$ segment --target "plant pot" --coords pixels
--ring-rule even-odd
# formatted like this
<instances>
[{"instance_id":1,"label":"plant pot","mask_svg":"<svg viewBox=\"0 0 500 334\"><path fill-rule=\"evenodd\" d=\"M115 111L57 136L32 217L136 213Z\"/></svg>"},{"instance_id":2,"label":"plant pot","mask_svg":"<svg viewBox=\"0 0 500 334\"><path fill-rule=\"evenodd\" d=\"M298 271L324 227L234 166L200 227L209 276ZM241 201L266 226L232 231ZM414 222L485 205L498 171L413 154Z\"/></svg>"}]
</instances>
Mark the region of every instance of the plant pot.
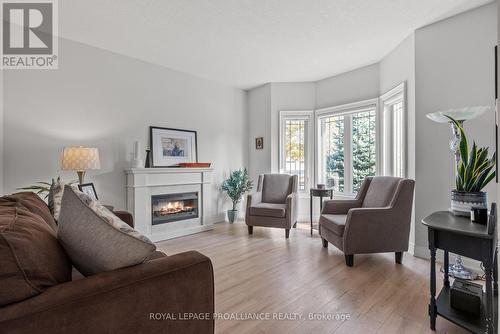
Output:
<instances>
[{"instance_id":1,"label":"plant pot","mask_svg":"<svg viewBox=\"0 0 500 334\"><path fill-rule=\"evenodd\" d=\"M483 208L487 209L488 205L487 200L487 192L476 192L472 193L466 192L452 191L451 198L451 211L456 215L461 216L470 217L471 213L471 209L474 207Z\"/></svg>"},{"instance_id":2,"label":"plant pot","mask_svg":"<svg viewBox=\"0 0 500 334\"><path fill-rule=\"evenodd\" d=\"M237 214L237 210L228 210L227 212L228 220L231 224L235 221Z\"/></svg>"}]
</instances>

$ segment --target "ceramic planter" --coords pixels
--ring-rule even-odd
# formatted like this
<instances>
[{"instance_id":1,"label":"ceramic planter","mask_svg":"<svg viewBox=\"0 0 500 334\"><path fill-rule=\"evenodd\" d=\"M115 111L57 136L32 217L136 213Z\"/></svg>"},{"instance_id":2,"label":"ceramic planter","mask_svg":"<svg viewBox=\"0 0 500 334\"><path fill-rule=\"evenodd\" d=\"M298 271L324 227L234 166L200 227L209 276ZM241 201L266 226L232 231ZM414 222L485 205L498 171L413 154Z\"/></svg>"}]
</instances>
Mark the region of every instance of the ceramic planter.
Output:
<instances>
[{"instance_id":1,"label":"ceramic planter","mask_svg":"<svg viewBox=\"0 0 500 334\"><path fill-rule=\"evenodd\" d=\"M227 213L228 219L231 224L235 221L237 214L237 210L228 210Z\"/></svg>"},{"instance_id":2,"label":"ceramic planter","mask_svg":"<svg viewBox=\"0 0 500 334\"><path fill-rule=\"evenodd\" d=\"M487 192L476 192L472 193L466 192L452 191L451 198L451 211L456 215L470 217L471 213L471 209L474 207L483 208L487 208Z\"/></svg>"}]
</instances>

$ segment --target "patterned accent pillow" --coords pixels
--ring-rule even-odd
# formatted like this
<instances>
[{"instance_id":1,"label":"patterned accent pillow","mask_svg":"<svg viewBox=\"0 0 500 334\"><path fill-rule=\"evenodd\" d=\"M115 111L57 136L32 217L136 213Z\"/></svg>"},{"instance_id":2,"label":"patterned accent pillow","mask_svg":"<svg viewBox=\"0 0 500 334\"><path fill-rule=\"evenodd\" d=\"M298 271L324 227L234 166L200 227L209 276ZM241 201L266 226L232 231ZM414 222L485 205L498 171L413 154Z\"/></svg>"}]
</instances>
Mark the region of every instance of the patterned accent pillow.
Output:
<instances>
[{"instance_id":1,"label":"patterned accent pillow","mask_svg":"<svg viewBox=\"0 0 500 334\"><path fill-rule=\"evenodd\" d=\"M58 238L63 247L77 269L85 276L91 275L101 272L113 270L142 263L154 253L156 249L154 243L122 221L97 201L80 191L70 186L65 185L58 225Z\"/></svg>"},{"instance_id":2,"label":"patterned accent pillow","mask_svg":"<svg viewBox=\"0 0 500 334\"><path fill-rule=\"evenodd\" d=\"M56 222L58 221L59 217L64 189L65 184L61 181L58 176L57 180L52 179L52 183L49 191L48 198L48 206Z\"/></svg>"}]
</instances>

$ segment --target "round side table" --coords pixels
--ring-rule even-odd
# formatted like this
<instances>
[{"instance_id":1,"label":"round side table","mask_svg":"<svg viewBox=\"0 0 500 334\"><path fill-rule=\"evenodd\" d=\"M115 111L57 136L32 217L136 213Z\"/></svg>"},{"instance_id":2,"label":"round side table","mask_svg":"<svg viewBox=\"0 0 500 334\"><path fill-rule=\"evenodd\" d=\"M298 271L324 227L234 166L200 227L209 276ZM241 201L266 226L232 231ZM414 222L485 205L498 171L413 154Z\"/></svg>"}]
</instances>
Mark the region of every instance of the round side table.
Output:
<instances>
[{"instance_id":1,"label":"round side table","mask_svg":"<svg viewBox=\"0 0 500 334\"><path fill-rule=\"evenodd\" d=\"M313 198L315 197L319 197L320 199L320 215L323 207L323 198L328 197L331 199L333 198L333 188L325 188L321 189L317 188L311 188L310 191L310 231L311 237L313 234Z\"/></svg>"}]
</instances>

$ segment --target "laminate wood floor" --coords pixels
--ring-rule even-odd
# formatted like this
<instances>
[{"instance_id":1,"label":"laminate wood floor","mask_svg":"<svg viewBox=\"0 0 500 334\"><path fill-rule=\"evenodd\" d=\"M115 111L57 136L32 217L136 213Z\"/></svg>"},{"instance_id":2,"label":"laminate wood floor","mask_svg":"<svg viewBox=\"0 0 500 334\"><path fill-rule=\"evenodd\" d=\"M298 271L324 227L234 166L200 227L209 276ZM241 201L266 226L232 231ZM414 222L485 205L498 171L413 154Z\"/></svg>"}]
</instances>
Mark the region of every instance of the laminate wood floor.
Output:
<instances>
[{"instance_id":1,"label":"laminate wood floor","mask_svg":"<svg viewBox=\"0 0 500 334\"><path fill-rule=\"evenodd\" d=\"M244 316L250 313L271 313L271 317L299 314L296 319L280 320L216 320L216 333L364 333L435 333L429 329L427 310L429 295L429 262L405 253L402 265L395 265L393 254L356 255L354 268L345 267L344 255L331 244L328 249L323 248L316 230L311 238L307 224L300 224L290 232L290 237L287 241L284 236L284 230L255 227L253 236L248 235L246 225L241 221L234 224L222 223L216 225L214 230L158 243L158 247L169 254L192 250L196 250L211 258L214 267L216 296L216 312ZM438 316L436 333L467 333L462 329ZM310 312L321 315L349 314L350 320L308 320ZM442 286L439 279L438 290Z\"/></svg>"}]
</instances>

